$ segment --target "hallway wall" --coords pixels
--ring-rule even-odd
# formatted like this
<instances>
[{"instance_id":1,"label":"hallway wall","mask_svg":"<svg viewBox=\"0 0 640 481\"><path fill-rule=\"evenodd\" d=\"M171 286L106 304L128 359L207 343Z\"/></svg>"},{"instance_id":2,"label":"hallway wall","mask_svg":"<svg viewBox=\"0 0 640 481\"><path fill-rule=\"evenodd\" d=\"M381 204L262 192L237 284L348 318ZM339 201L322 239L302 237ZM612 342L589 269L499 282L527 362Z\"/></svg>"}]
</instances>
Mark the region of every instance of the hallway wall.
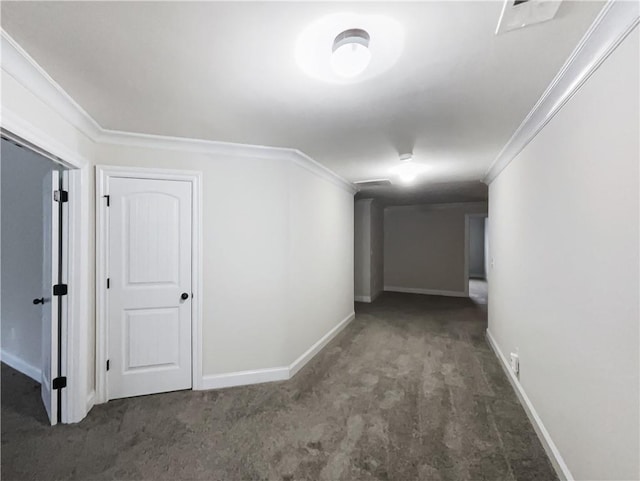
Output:
<instances>
[{"instance_id":1,"label":"hallway wall","mask_svg":"<svg viewBox=\"0 0 640 481\"><path fill-rule=\"evenodd\" d=\"M371 243L371 207L372 199L361 199L354 202L354 296L356 301L361 302L370 302L371 296L370 284L371 274L371 261L370 257Z\"/></svg>"},{"instance_id":2,"label":"hallway wall","mask_svg":"<svg viewBox=\"0 0 640 481\"><path fill-rule=\"evenodd\" d=\"M262 158L255 156L187 152L153 148L102 144L97 149L96 164L134 167L196 170L202 172L203 218L203 310L202 317L203 347L203 373L205 387L221 382L233 375L240 385L246 374L262 370L279 370L289 365L331 329L353 313L353 192L305 169L286 157ZM313 306L303 315L301 305Z\"/></svg>"},{"instance_id":3,"label":"hallway wall","mask_svg":"<svg viewBox=\"0 0 640 481\"><path fill-rule=\"evenodd\" d=\"M383 290L384 284L384 211L380 201L372 199L360 199L354 202L354 276L355 300L359 302L373 302Z\"/></svg>"},{"instance_id":4,"label":"hallway wall","mask_svg":"<svg viewBox=\"0 0 640 481\"><path fill-rule=\"evenodd\" d=\"M476 278L485 279L485 222L486 218L484 217L471 216L469 219L469 276L472 278Z\"/></svg>"},{"instance_id":5,"label":"hallway wall","mask_svg":"<svg viewBox=\"0 0 640 481\"><path fill-rule=\"evenodd\" d=\"M469 213L486 213L487 207L486 203L460 203L458 204L436 204L386 207L384 216L384 290L389 291L409 292L440 295L465 296L468 289L466 284L465 245L465 215Z\"/></svg>"},{"instance_id":6,"label":"hallway wall","mask_svg":"<svg viewBox=\"0 0 640 481\"><path fill-rule=\"evenodd\" d=\"M489 273L489 332L503 355L518 351L520 360L519 382L575 479L640 479L639 358L639 243L639 131L640 39L637 27L533 140L490 185L490 251L495 264Z\"/></svg>"},{"instance_id":7,"label":"hallway wall","mask_svg":"<svg viewBox=\"0 0 640 481\"><path fill-rule=\"evenodd\" d=\"M371 255L371 270L370 274L371 284L371 297L373 302L384 290L384 209L379 200L373 200L371 208L371 239L370 243Z\"/></svg>"}]
</instances>

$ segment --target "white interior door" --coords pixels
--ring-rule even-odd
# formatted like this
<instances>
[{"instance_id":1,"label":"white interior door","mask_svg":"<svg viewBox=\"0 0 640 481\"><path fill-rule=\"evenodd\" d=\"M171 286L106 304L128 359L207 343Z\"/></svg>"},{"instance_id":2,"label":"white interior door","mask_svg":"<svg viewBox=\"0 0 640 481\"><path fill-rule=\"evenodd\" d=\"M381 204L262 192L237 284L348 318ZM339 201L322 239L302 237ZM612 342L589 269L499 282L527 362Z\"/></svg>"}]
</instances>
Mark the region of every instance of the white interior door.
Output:
<instances>
[{"instance_id":1,"label":"white interior door","mask_svg":"<svg viewBox=\"0 0 640 481\"><path fill-rule=\"evenodd\" d=\"M133 396L191 388L191 309L192 201L191 182L113 177L108 181L108 278L107 300L108 306L108 359L107 386L109 399Z\"/></svg>"},{"instance_id":2,"label":"white interior door","mask_svg":"<svg viewBox=\"0 0 640 481\"><path fill-rule=\"evenodd\" d=\"M59 189L59 175L58 171L53 171L44 178L43 193L43 221L44 225L43 236L43 279L42 290L44 303L42 307L42 365L41 396L48 416L52 425L57 424L58 406L57 392L53 388L53 379L57 377L58 369L58 307L59 297L53 295L53 286L58 283L59 249L59 205L54 199L54 192Z\"/></svg>"}]
</instances>

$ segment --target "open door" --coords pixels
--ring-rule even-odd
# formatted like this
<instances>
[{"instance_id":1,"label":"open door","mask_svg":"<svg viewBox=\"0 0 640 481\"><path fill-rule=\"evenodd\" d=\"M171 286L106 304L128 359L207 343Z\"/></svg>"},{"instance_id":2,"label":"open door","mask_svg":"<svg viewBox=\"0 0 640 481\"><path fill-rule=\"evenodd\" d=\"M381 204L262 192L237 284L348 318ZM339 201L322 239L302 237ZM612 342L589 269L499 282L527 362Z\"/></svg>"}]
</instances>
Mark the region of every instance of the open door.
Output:
<instances>
[{"instance_id":1,"label":"open door","mask_svg":"<svg viewBox=\"0 0 640 481\"><path fill-rule=\"evenodd\" d=\"M59 334L60 296L54 294L53 286L59 285L60 246L61 242L60 233L60 209L55 197L60 185L59 172L52 171L44 178L43 193L43 240L43 281L42 290L44 302L42 312L42 365L41 396L51 424L55 425L59 420L59 390L54 389L54 380L59 377Z\"/></svg>"}]
</instances>

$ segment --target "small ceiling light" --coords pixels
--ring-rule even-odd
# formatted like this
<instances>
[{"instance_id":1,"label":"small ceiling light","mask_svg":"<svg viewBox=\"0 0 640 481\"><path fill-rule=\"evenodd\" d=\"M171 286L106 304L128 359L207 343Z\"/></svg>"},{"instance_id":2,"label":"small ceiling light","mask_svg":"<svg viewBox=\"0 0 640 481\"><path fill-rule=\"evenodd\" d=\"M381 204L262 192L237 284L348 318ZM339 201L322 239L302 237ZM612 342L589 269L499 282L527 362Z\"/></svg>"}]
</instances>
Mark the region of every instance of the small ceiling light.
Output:
<instances>
[{"instance_id":1,"label":"small ceiling light","mask_svg":"<svg viewBox=\"0 0 640 481\"><path fill-rule=\"evenodd\" d=\"M364 71L370 63L371 57L371 53L369 47L370 36L364 29L350 29L344 31L337 36L334 40L332 51L331 65L335 73L342 77L349 78L355 77Z\"/></svg>"},{"instance_id":2,"label":"small ceiling light","mask_svg":"<svg viewBox=\"0 0 640 481\"><path fill-rule=\"evenodd\" d=\"M405 28L396 20L385 15L348 12L336 12L317 19L305 27L300 33L295 43L295 60L302 71L311 78L327 83L346 85L353 84L374 78L386 72L394 66L404 50Z\"/></svg>"},{"instance_id":3,"label":"small ceiling light","mask_svg":"<svg viewBox=\"0 0 640 481\"><path fill-rule=\"evenodd\" d=\"M405 183L410 183L414 181L420 173L424 171L425 167L422 165L414 163L412 154L403 154L400 156L401 164L391 169L392 173L398 176L401 181Z\"/></svg>"}]
</instances>

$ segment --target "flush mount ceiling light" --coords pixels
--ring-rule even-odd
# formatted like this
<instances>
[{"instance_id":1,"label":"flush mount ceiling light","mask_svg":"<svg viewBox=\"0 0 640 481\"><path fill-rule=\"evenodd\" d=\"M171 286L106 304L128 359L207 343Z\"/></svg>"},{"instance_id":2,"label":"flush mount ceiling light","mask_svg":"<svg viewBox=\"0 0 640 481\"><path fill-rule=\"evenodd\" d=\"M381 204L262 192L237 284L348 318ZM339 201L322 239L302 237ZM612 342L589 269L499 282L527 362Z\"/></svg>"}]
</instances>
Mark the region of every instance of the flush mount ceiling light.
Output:
<instances>
[{"instance_id":1,"label":"flush mount ceiling light","mask_svg":"<svg viewBox=\"0 0 640 481\"><path fill-rule=\"evenodd\" d=\"M348 78L355 77L364 71L369 64L371 59L371 53L369 47L370 36L365 30L356 28L346 30L339 34L335 39L333 44L331 62L333 69L338 75Z\"/></svg>"},{"instance_id":2,"label":"flush mount ceiling light","mask_svg":"<svg viewBox=\"0 0 640 481\"><path fill-rule=\"evenodd\" d=\"M410 183L414 181L420 173L424 172L426 166L413 162L413 158L412 154L402 154L400 157L401 164L396 166L391 169L391 173L392 173L398 176L401 182L406 183Z\"/></svg>"},{"instance_id":3,"label":"flush mount ceiling light","mask_svg":"<svg viewBox=\"0 0 640 481\"><path fill-rule=\"evenodd\" d=\"M379 75L391 68L398 59L404 47L404 33L400 23L384 15L365 15L347 12L342 12L319 18L302 31L298 38L295 48L296 62L304 73L315 79L336 84L347 84L364 81Z\"/></svg>"}]
</instances>

